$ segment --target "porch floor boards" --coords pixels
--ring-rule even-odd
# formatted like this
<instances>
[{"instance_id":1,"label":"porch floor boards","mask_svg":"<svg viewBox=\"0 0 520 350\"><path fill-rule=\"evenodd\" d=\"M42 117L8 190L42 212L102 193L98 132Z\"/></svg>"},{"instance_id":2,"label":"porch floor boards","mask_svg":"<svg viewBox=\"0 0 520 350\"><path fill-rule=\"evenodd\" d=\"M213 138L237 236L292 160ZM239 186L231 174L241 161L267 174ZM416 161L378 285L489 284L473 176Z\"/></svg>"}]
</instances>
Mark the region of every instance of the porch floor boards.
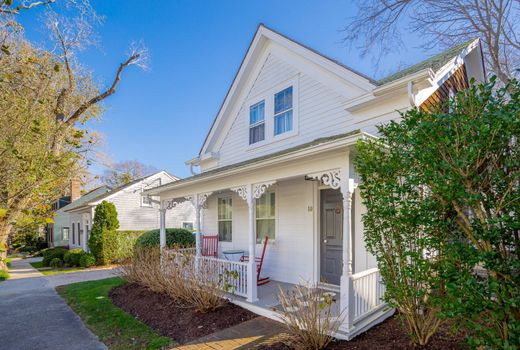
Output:
<instances>
[{"instance_id":1,"label":"porch floor boards","mask_svg":"<svg viewBox=\"0 0 520 350\"><path fill-rule=\"evenodd\" d=\"M263 309L272 312L281 312L281 308L278 296L280 288L287 292L292 290L296 285L289 283L272 280L270 282L264 285L258 287L257 291L258 301L251 303L247 302L246 298L238 296L231 296L232 300L237 300L243 303L249 304ZM340 296L338 291L334 291L337 295L334 297L335 301L332 306L332 316L335 316L339 314L339 300ZM325 289L328 291L330 289Z\"/></svg>"}]
</instances>

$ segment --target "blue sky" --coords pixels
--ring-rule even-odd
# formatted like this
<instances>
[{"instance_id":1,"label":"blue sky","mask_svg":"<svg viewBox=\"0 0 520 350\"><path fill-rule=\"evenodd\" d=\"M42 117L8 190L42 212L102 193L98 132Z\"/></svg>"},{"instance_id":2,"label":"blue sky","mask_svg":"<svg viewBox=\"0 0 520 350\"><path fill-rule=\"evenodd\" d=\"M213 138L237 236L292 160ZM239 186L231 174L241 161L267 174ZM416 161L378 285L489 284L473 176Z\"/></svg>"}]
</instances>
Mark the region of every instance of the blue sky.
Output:
<instances>
[{"instance_id":1,"label":"blue sky","mask_svg":"<svg viewBox=\"0 0 520 350\"><path fill-rule=\"evenodd\" d=\"M124 58L130 42L143 39L151 54L151 69L146 72L133 67L125 73L117 93L105 101L105 112L99 121L92 122L88 125L104 135L105 143L102 150L115 161L137 160L183 177L190 174L183 162L196 156L257 27L260 22L327 55L332 57L369 76L379 77L395 70L398 66L417 62L437 52L425 52L419 48L420 41L411 34L406 37L407 50L387 57L376 71L371 58L360 59L355 48L350 49L340 41L344 35L341 30L347 18L355 13L355 6L349 1L332 0L302 1L252 1L226 0L218 1L172 0L168 1L106 0L91 0L93 6L99 14L106 16L106 22L97 29L101 43L100 48L92 48L81 53L80 60L93 74L97 82L104 86L110 82L120 61ZM39 43L46 34L42 23L38 19L42 10L36 10L21 16L21 22L25 25L28 39ZM99 173L104 169L95 164L91 171Z\"/></svg>"}]
</instances>

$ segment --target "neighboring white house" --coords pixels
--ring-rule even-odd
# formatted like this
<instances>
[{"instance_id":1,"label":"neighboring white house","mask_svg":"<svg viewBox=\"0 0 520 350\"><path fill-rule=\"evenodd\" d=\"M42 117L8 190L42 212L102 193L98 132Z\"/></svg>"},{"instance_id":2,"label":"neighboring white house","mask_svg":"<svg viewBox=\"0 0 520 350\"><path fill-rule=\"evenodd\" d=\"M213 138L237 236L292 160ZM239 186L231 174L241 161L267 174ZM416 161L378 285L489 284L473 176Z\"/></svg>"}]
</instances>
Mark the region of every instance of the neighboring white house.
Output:
<instances>
[{"instance_id":1,"label":"neighboring white house","mask_svg":"<svg viewBox=\"0 0 520 350\"><path fill-rule=\"evenodd\" d=\"M144 190L179 180L163 170L154 174L138 179L127 184L113 189L103 186L89 192L57 211L54 220L54 246L65 245L71 247L81 247L88 251L88 239L91 228L96 206L104 200L114 204L118 214L119 230L131 230L136 231L156 229L159 227L160 217L158 204L154 203L152 198L141 195ZM176 227L193 228L195 216L195 211L192 206L187 203L176 208L166 216L166 227Z\"/></svg>"},{"instance_id":2,"label":"neighboring white house","mask_svg":"<svg viewBox=\"0 0 520 350\"><path fill-rule=\"evenodd\" d=\"M201 168L199 174L145 191L149 195L160 197L163 216L171 209L188 202L196 209L195 230L205 235L219 235L220 263L226 269L246 271L247 277L240 275L236 288L234 302L265 316L276 318L278 314L272 309L279 303L272 295L276 285L296 284L302 280L318 282L338 295L337 306L346 312L338 337L349 339L392 314L380 300L384 290L374 257L366 251L361 217L366 210L357 187L360 181L353 164L358 139L376 137L376 125L400 118L399 112L418 107L427 108L434 99L441 99L467 86L469 79L485 80L481 49L479 40L457 47L379 81L371 79L272 30L260 25L197 157L187 162L188 166ZM232 262L222 253L227 250L243 250L247 256L258 256L261 251L261 239L267 235L269 240L261 274L272 279L271 283L257 287L255 259L250 258L248 263ZM196 235L200 253L200 235ZM160 240L164 243L164 229Z\"/></svg>"}]
</instances>

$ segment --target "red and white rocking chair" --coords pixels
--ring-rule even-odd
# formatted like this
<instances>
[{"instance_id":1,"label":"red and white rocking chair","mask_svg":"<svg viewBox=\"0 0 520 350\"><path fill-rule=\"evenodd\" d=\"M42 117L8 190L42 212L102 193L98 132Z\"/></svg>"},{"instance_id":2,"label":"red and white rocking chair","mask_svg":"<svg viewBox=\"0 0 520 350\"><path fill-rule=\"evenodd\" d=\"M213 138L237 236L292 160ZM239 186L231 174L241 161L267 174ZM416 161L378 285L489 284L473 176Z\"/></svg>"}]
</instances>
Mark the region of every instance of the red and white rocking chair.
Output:
<instances>
[{"instance_id":1,"label":"red and white rocking chair","mask_svg":"<svg viewBox=\"0 0 520 350\"><path fill-rule=\"evenodd\" d=\"M270 281L270 277L260 277L262 267L268 240L268 236L266 236L263 243L263 247L261 257L256 257L255 259L257 266L257 284L258 286L266 284ZM242 262L249 262L249 256L245 256L245 255L240 258L241 263Z\"/></svg>"}]
</instances>

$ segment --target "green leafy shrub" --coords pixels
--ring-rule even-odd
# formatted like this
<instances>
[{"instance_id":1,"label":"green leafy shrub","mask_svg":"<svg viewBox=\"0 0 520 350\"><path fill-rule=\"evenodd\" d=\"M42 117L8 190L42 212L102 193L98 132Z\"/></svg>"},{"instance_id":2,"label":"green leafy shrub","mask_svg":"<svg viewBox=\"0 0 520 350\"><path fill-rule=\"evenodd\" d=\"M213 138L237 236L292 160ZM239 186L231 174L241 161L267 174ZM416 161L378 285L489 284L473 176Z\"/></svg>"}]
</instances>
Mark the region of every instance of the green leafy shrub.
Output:
<instances>
[{"instance_id":1,"label":"green leafy shrub","mask_svg":"<svg viewBox=\"0 0 520 350\"><path fill-rule=\"evenodd\" d=\"M0 281L8 280L9 276L8 270L0 270Z\"/></svg>"},{"instance_id":2,"label":"green leafy shrub","mask_svg":"<svg viewBox=\"0 0 520 350\"><path fill-rule=\"evenodd\" d=\"M50 248L44 251L43 254L43 259L42 264L44 267L48 267L50 262L55 258L57 258L63 261L64 256L68 249L64 247L57 247L55 248Z\"/></svg>"},{"instance_id":3,"label":"green leafy shrub","mask_svg":"<svg viewBox=\"0 0 520 350\"><path fill-rule=\"evenodd\" d=\"M95 257L97 265L106 265L116 260L117 256L117 235L116 231L119 227L119 223L117 217L117 212L114 204L104 201L97 206L96 206L92 229L90 234L89 243L90 250Z\"/></svg>"},{"instance_id":4,"label":"green leafy shrub","mask_svg":"<svg viewBox=\"0 0 520 350\"><path fill-rule=\"evenodd\" d=\"M117 231L117 253L115 259L116 261L121 262L129 258L133 255L135 244L139 237L143 235L146 231Z\"/></svg>"},{"instance_id":5,"label":"green leafy shrub","mask_svg":"<svg viewBox=\"0 0 520 350\"><path fill-rule=\"evenodd\" d=\"M362 180L360 187L368 212L363 218L367 247L375 255L386 286L385 298L396 307L404 309L397 301L420 297L412 307L418 312L416 319L430 316L428 322L437 322L435 318L458 317L457 322L471 328L470 344L472 348L491 349L517 349L520 337L520 256L519 252L520 190L520 83L514 79L505 88L496 88L493 77L490 83L470 86L467 90L458 93L449 103L430 110L413 109L402 115L402 120L379 128L381 140L360 144L357 168ZM434 309L438 307L438 314L425 311ZM429 308L423 310L416 308L421 305ZM426 327L425 336L433 329Z\"/></svg>"},{"instance_id":6,"label":"green leafy shrub","mask_svg":"<svg viewBox=\"0 0 520 350\"><path fill-rule=\"evenodd\" d=\"M175 245L184 246L193 246L195 243L195 238L192 232L188 230L180 228L166 228L166 245L170 247ZM159 246L160 242L160 234L158 229L157 229L146 232L137 239L136 244L143 247L150 247Z\"/></svg>"},{"instance_id":7,"label":"green leafy shrub","mask_svg":"<svg viewBox=\"0 0 520 350\"><path fill-rule=\"evenodd\" d=\"M86 254L82 255L79 261L79 265L84 268L95 266L96 262L96 259L94 255L90 254Z\"/></svg>"},{"instance_id":8,"label":"green leafy shrub","mask_svg":"<svg viewBox=\"0 0 520 350\"><path fill-rule=\"evenodd\" d=\"M53 258L49 263L49 267L54 268L58 268L63 266L63 261L59 258Z\"/></svg>"},{"instance_id":9,"label":"green leafy shrub","mask_svg":"<svg viewBox=\"0 0 520 350\"><path fill-rule=\"evenodd\" d=\"M86 254L81 248L75 248L69 250L64 254L63 258L63 262L68 266L74 267L79 266L79 263L82 256Z\"/></svg>"}]
</instances>

